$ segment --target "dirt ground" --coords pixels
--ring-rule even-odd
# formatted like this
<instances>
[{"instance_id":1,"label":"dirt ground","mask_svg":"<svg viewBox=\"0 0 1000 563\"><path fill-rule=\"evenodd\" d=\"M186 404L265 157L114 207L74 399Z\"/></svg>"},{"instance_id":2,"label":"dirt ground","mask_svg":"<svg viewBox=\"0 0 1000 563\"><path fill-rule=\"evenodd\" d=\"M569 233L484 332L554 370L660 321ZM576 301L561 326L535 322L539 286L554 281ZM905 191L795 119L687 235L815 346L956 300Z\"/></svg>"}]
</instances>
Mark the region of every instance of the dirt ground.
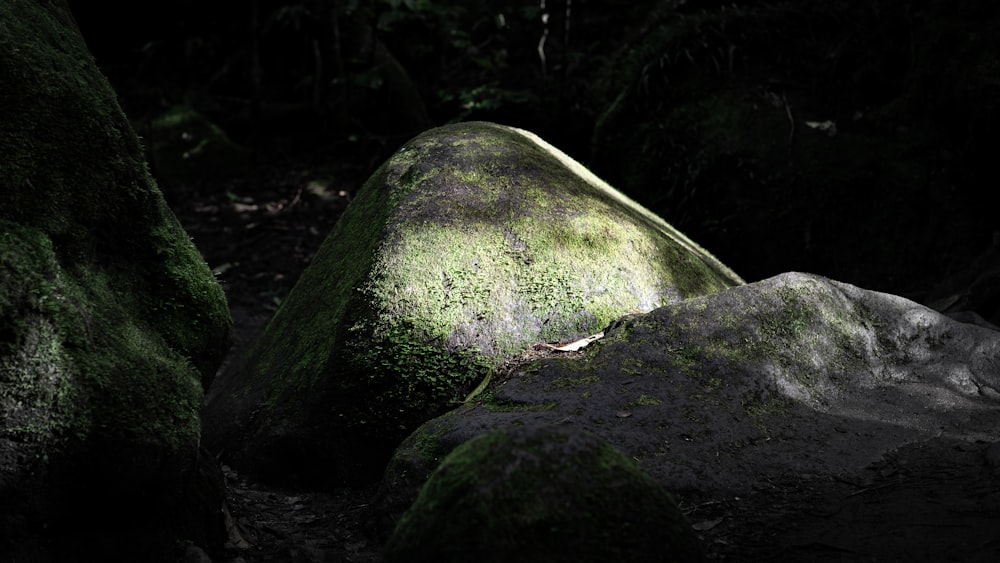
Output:
<instances>
[{"instance_id":1,"label":"dirt ground","mask_svg":"<svg viewBox=\"0 0 1000 563\"><path fill-rule=\"evenodd\" d=\"M804 562L913 561L1000 561L1000 444L963 443L935 440L897 450L852 479L838 480L810 475L790 474L742 497L704 498L679 492L676 498L702 538L710 561L800 561ZM319 153L249 170L245 176L207 181L194 185L172 185L161 181L169 203L223 284L229 298L236 329L235 355L245 348L283 299L372 168L372 163L346 158L332 168ZM378 562L379 544L366 530L365 521L376 487L321 492L274 489L246 479L236 468L223 467L233 522L245 544L235 545L220 560L246 563L292 561L303 562Z\"/></svg>"}]
</instances>

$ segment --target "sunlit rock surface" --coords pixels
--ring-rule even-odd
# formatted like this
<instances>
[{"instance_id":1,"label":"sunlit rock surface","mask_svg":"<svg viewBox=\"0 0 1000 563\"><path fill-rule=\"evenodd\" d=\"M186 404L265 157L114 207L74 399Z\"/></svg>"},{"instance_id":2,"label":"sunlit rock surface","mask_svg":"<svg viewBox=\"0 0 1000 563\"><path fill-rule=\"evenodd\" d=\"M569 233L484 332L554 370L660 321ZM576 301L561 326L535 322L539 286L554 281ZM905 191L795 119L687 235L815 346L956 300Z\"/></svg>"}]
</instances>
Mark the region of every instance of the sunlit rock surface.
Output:
<instances>
[{"instance_id":1,"label":"sunlit rock surface","mask_svg":"<svg viewBox=\"0 0 1000 563\"><path fill-rule=\"evenodd\" d=\"M742 284L742 280L700 247L530 132L488 123L465 123L433 129L404 144L366 183L244 361L234 363L211 392L206 413L206 441L240 467L277 479L370 479L379 473L393 447L419 424L460 401L502 363L538 341L570 340L599 331L621 316Z\"/></svg>"}]
</instances>

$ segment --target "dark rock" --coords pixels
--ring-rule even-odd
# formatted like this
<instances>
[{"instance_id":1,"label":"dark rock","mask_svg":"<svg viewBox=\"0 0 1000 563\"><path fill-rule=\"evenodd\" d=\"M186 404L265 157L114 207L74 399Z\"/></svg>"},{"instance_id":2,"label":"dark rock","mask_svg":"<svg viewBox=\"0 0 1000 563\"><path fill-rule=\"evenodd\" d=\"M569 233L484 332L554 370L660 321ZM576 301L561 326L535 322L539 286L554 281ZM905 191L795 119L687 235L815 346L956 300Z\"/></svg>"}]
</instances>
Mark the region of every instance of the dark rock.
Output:
<instances>
[{"instance_id":1,"label":"dark rock","mask_svg":"<svg viewBox=\"0 0 1000 563\"><path fill-rule=\"evenodd\" d=\"M487 432L453 450L430 477L413 506L406 512L385 548L385 562L499 562L522 561L581 562L683 562L703 560L702 550L691 528L669 494L624 455L592 434L570 427L544 425L510 427Z\"/></svg>"},{"instance_id":2,"label":"dark rock","mask_svg":"<svg viewBox=\"0 0 1000 563\"><path fill-rule=\"evenodd\" d=\"M832 477L857 472L904 444L941 437L970 442L1000 439L1000 332L955 321L907 299L804 274L792 273L669 305L622 321L578 355L539 357L494 380L481 399L426 423L400 446L388 467L373 518L386 525L412 502L423 480L451 449L493 428L544 423L569 425L595 433L638 462L641 468L673 493L701 496L743 496L791 473Z\"/></svg>"},{"instance_id":3,"label":"dark rock","mask_svg":"<svg viewBox=\"0 0 1000 563\"><path fill-rule=\"evenodd\" d=\"M0 160L0 392L0 558L70 560L83 557L111 560L160 557L175 540L193 533L198 542L218 541L211 527L187 528L220 517L221 483L204 470L199 450L203 385L209 384L227 349L231 322L222 289L170 210L149 174L139 143L108 85L89 54L65 2L10 1L0 6Z\"/></svg>"}]
</instances>

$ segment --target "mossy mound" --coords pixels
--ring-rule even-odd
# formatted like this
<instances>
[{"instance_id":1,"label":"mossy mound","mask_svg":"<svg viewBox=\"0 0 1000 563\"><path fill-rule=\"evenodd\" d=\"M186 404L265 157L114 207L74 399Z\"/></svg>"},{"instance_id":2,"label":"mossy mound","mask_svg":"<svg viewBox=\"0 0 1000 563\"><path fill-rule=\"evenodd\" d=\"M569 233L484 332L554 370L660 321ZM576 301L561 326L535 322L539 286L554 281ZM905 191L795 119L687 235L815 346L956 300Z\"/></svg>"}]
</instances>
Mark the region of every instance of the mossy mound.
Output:
<instances>
[{"instance_id":1,"label":"mossy mound","mask_svg":"<svg viewBox=\"0 0 1000 563\"><path fill-rule=\"evenodd\" d=\"M149 123L148 154L154 173L161 184L202 178L217 177L247 168L250 159L248 151L233 142L220 127L190 106L178 105L169 108Z\"/></svg>"},{"instance_id":2,"label":"mossy mound","mask_svg":"<svg viewBox=\"0 0 1000 563\"><path fill-rule=\"evenodd\" d=\"M570 562L681 562L702 560L701 549L691 529L670 495L622 454L595 435L569 427L545 426L506 427L479 436L454 449L427 481L412 507L404 515L385 548L385 561L430 562L472 561L493 562L525 561Z\"/></svg>"},{"instance_id":3,"label":"mossy mound","mask_svg":"<svg viewBox=\"0 0 1000 563\"><path fill-rule=\"evenodd\" d=\"M64 2L9 1L0 5L0 192L0 506L0 553L33 533L50 538L91 528L80 523L98 502L111 517L102 533L112 531L114 522L133 527L135 506L155 515L142 523L168 528L178 523L158 521L184 511L177 503L196 468L200 435L199 413L204 391L227 349L231 322L223 291L169 209L147 171L139 143L116 102L115 94L94 64Z\"/></svg>"},{"instance_id":4,"label":"mossy mound","mask_svg":"<svg viewBox=\"0 0 1000 563\"><path fill-rule=\"evenodd\" d=\"M1000 438L1000 332L954 320L903 298L801 273L787 274L681 302L617 321L601 339L576 356L561 354L518 366L508 377L495 379L474 405L465 405L426 423L401 445L390 462L372 510L375 527L397 520L442 457L460 444L494 428L525 424L569 424L596 434L638 462L649 475L673 492L693 495L741 496L787 474L840 475L857 471L898 447L938 436L990 443Z\"/></svg>"},{"instance_id":5,"label":"mossy mound","mask_svg":"<svg viewBox=\"0 0 1000 563\"><path fill-rule=\"evenodd\" d=\"M310 466L326 480L334 473L377 474L394 446L418 425L464 398L494 367L535 342L576 338L600 331L618 316L740 284L742 279L661 219L629 200L562 153L528 132L489 123L467 123L433 129L404 144L366 183L249 354L210 395L207 413L209 441L232 454L237 465L262 467L275 459L299 450L302 467ZM360 471L342 466L359 461L374 464ZM332 452L326 463L317 461L316 449ZM377 445L377 457L355 454Z\"/></svg>"}]
</instances>

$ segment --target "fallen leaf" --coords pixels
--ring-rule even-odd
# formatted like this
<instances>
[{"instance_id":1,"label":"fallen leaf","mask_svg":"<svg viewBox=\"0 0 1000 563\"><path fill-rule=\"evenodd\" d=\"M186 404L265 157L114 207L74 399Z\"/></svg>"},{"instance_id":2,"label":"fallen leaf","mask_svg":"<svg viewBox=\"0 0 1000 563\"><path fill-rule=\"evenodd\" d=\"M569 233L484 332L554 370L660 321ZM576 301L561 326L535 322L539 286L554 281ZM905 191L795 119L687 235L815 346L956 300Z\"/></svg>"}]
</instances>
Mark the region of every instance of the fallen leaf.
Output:
<instances>
[{"instance_id":1,"label":"fallen leaf","mask_svg":"<svg viewBox=\"0 0 1000 563\"><path fill-rule=\"evenodd\" d=\"M536 350L540 347L558 351L569 352L578 351L592 342L604 337L604 332L599 332L599 333L589 336L568 344L560 346L553 345L544 343L536 345Z\"/></svg>"},{"instance_id":2,"label":"fallen leaf","mask_svg":"<svg viewBox=\"0 0 1000 563\"><path fill-rule=\"evenodd\" d=\"M704 521L692 525L692 528L697 531L706 531L711 529L715 527L723 521L723 518L719 518L717 519Z\"/></svg>"},{"instance_id":3,"label":"fallen leaf","mask_svg":"<svg viewBox=\"0 0 1000 563\"><path fill-rule=\"evenodd\" d=\"M807 127L827 133L828 136L832 137L837 134L837 129L836 125L833 121L827 120L822 122L810 121L806 121L805 124Z\"/></svg>"}]
</instances>

